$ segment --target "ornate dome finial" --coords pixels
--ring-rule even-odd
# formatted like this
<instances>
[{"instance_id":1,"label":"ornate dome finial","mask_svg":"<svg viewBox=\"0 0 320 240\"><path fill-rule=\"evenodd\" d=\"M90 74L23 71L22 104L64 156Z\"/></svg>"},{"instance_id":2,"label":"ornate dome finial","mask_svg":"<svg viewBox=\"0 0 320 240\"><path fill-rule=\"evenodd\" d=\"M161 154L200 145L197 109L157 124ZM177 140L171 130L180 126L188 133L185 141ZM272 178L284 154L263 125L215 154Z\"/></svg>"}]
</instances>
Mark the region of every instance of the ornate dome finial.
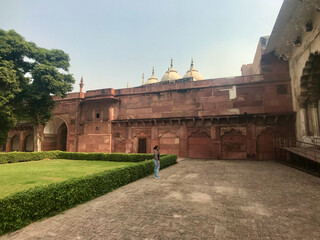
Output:
<instances>
[{"instance_id":1,"label":"ornate dome finial","mask_svg":"<svg viewBox=\"0 0 320 240\"><path fill-rule=\"evenodd\" d=\"M193 79L193 81L203 80L204 79L202 75L195 69L194 68L194 62L192 57L191 62L190 69L188 70L184 76L184 78L188 78L192 77Z\"/></svg>"},{"instance_id":2,"label":"ornate dome finial","mask_svg":"<svg viewBox=\"0 0 320 240\"><path fill-rule=\"evenodd\" d=\"M146 83L147 84L155 83L160 82L158 80L154 75L154 66L152 69L152 75L148 80Z\"/></svg>"},{"instance_id":3,"label":"ornate dome finial","mask_svg":"<svg viewBox=\"0 0 320 240\"><path fill-rule=\"evenodd\" d=\"M173 59L171 57L171 69L173 66Z\"/></svg>"},{"instance_id":4,"label":"ornate dome finial","mask_svg":"<svg viewBox=\"0 0 320 240\"><path fill-rule=\"evenodd\" d=\"M142 79L142 85L144 85L145 84L144 79L144 74L143 72Z\"/></svg>"}]
</instances>

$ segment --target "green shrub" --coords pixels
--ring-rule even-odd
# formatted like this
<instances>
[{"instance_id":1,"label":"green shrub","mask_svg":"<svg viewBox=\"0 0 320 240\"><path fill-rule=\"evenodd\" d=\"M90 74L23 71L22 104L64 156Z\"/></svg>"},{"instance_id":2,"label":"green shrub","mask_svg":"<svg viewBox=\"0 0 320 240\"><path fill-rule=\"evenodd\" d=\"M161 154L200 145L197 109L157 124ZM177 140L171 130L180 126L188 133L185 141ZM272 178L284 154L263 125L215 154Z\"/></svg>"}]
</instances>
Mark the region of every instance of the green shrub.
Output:
<instances>
[{"instance_id":1,"label":"green shrub","mask_svg":"<svg viewBox=\"0 0 320 240\"><path fill-rule=\"evenodd\" d=\"M36 161L41 160L47 158L54 159L58 158L58 157L61 152L62 151L48 151L46 152L16 152L0 153L0 164L3 163L13 163L17 162Z\"/></svg>"},{"instance_id":2,"label":"green shrub","mask_svg":"<svg viewBox=\"0 0 320 240\"><path fill-rule=\"evenodd\" d=\"M152 160L148 160L126 167L102 172L84 177L71 179L63 182L54 183L46 186L38 187L34 188L11 195L0 200L0 235L19 229L34 221L41 219L45 217L52 216L65 210L95 198L136 180L149 175L153 172L154 165ZM176 163L177 155L166 155L161 157L161 169L167 167ZM124 158L119 153L119 162ZM138 156L131 155L133 160ZM78 159L78 155L72 155ZM94 154L96 157L101 155ZM90 156L91 154L86 155Z\"/></svg>"},{"instance_id":3,"label":"green shrub","mask_svg":"<svg viewBox=\"0 0 320 240\"><path fill-rule=\"evenodd\" d=\"M60 152L59 154L59 158L63 159L82 160L97 160L106 161L127 162L138 162L152 159L153 158L153 154L135 154L115 153L92 153L72 152Z\"/></svg>"},{"instance_id":4,"label":"green shrub","mask_svg":"<svg viewBox=\"0 0 320 240\"><path fill-rule=\"evenodd\" d=\"M113 153L88 153L74 152L52 151L45 152L18 152L0 153L0 163L12 163L19 162L34 161L41 160L45 158L56 159L62 159L83 160L97 160L106 161L129 162L138 162L148 160L153 158L153 154L135 154Z\"/></svg>"}]
</instances>

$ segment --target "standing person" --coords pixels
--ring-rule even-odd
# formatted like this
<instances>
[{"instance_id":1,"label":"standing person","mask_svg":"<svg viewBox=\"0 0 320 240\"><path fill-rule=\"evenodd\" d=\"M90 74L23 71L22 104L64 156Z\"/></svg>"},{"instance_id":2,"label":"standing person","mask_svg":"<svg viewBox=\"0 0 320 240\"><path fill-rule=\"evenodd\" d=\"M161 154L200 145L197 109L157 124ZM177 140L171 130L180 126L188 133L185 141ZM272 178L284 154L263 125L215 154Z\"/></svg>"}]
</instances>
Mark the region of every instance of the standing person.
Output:
<instances>
[{"instance_id":1,"label":"standing person","mask_svg":"<svg viewBox=\"0 0 320 240\"><path fill-rule=\"evenodd\" d=\"M154 159L153 159L155 166L154 170L155 176L155 178L159 178L157 179L161 178L159 176L160 163L160 159L159 146L157 145L153 148L154 150Z\"/></svg>"}]
</instances>

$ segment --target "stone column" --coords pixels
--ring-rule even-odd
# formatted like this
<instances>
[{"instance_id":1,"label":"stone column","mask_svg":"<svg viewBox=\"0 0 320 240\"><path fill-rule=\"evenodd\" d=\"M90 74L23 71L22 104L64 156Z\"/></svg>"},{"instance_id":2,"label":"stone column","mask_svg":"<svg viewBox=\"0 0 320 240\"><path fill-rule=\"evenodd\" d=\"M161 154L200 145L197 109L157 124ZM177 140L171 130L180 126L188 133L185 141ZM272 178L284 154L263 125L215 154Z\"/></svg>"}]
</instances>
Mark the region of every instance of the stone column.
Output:
<instances>
[{"instance_id":1,"label":"stone column","mask_svg":"<svg viewBox=\"0 0 320 240\"><path fill-rule=\"evenodd\" d=\"M301 126L296 126L301 129L301 136L307 136L308 134L308 118L307 109L307 105L306 101L302 100L299 103L300 111L299 109L300 121Z\"/></svg>"},{"instance_id":2,"label":"stone column","mask_svg":"<svg viewBox=\"0 0 320 240\"><path fill-rule=\"evenodd\" d=\"M310 107L310 111L311 111L310 115L312 125L313 133L314 135L319 136L319 126L318 103L318 98L311 98Z\"/></svg>"}]
</instances>

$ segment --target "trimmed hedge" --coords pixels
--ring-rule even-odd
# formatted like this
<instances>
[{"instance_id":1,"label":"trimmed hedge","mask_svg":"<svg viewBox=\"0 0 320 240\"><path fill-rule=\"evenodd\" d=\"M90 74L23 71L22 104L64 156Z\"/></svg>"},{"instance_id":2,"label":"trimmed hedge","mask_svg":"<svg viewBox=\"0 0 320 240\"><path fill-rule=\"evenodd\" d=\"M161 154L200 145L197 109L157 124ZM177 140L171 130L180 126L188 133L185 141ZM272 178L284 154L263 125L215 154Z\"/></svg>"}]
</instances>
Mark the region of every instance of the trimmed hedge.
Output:
<instances>
[{"instance_id":1,"label":"trimmed hedge","mask_svg":"<svg viewBox=\"0 0 320 240\"><path fill-rule=\"evenodd\" d=\"M113 153L87 153L75 152L53 151L49 151L45 152L16 152L0 153L0 163L11 163L31 161L36 161L41 160L46 158L53 159L63 159L84 160L98 160L105 161L128 162L139 162L151 159L153 158L153 154L135 154Z\"/></svg>"},{"instance_id":2,"label":"trimmed hedge","mask_svg":"<svg viewBox=\"0 0 320 240\"><path fill-rule=\"evenodd\" d=\"M0 153L0 164L3 163L14 163L18 162L35 161L41 160L47 158L53 159L57 159L61 151L48 151L46 152L16 152Z\"/></svg>"},{"instance_id":3,"label":"trimmed hedge","mask_svg":"<svg viewBox=\"0 0 320 240\"><path fill-rule=\"evenodd\" d=\"M62 159L84 160L97 160L106 161L127 162L139 162L152 159L153 158L153 154L135 154L115 153L92 153L72 152L64 152L60 151L58 155L59 158Z\"/></svg>"},{"instance_id":4,"label":"trimmed hedge","mask_svg":"<svg viewBox=\"0 0 320 240\"><path fill-rule=\"evenodd\" d=\"M71 179L63 182L53 183L47 186L37 187L11 195L0 200L0 235L19 229L34 221L40 220L45 217L49 217L82 203L86 202L116 189L122 186L146 176L150 175L154 169L154 164L152 160L148 160L126 167L102 172L84 177ZM177 155L166 155L161 157L161 169L167 167L176 163ZM136 159L138 154L128 154L129 158ZM78 159L78 153L69 157L74 156ZM124 157L119 155L120 162ZM96 154L93 156L101 156ZM90 154L84 156L88 157Z\"/></svg>"}]
</instances>

